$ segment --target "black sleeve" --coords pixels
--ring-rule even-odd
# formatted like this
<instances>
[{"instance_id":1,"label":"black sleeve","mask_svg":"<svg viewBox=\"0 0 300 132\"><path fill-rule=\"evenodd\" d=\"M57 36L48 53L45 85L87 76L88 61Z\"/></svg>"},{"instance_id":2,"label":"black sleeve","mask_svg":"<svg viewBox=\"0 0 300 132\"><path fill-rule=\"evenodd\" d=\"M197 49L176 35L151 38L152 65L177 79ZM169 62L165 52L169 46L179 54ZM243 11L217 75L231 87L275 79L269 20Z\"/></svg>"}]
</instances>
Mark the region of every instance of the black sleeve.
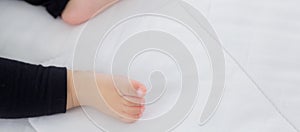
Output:
<instances>
[{"instance_id":1,"label":"black sleeve","mask_svg":"<svg viewBox=\"0 0 300 132\"><path fill-rule=\"evenodd\" d=\"M40 5L44 6L51 15L55 18L56 18L61 15L69 0L23 0L33 5Z\"/></svg>"},{"instance_id":2,"label":"black sleeve","mask_svg":"<svg viewBox=\"0 0 300 132\"><path fill-rule=\"evenodd\" d=\"M44 67L40 65L34 65L16 61L5 59L0 57L0 118L21 118L32 117L62 113L66 112L67 88L67 74L66 68L50 67Z\"/></svg>"}]
</instances>

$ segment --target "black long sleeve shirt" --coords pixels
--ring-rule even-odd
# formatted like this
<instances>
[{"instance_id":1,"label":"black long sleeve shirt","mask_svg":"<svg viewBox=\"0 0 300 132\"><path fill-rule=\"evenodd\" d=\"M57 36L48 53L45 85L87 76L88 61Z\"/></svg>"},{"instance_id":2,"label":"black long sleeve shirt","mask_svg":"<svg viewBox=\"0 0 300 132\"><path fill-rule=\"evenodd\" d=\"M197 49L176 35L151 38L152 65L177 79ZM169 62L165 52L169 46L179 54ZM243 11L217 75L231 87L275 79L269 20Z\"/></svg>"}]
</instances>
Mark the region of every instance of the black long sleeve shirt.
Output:
<instances>
[{"instance_id":1,"label":"black long sleeve shirt","mask_svg":"<svg viewBox=\"0 0 300 132\"><path fill-rule=\"evenodd\" d=\"M39 5L44 6L49 13L55 18L61 16L61 15L67 4L69 0L23 0L33 5Z\"/></svg>"},{"instance_id":2,"label":"black long sleeve shirt","mask_svg":"<svg viewBox=\"0 0 300 132\"><path fill-rule=\"evenodd\" d=\"M46 67L39 65L34 65L8 59L0 58L0 118L21 118L32 117L62 113L66 112L67 88L67 72L66 68L52 67Z\"/></svg>"}]
</instances>

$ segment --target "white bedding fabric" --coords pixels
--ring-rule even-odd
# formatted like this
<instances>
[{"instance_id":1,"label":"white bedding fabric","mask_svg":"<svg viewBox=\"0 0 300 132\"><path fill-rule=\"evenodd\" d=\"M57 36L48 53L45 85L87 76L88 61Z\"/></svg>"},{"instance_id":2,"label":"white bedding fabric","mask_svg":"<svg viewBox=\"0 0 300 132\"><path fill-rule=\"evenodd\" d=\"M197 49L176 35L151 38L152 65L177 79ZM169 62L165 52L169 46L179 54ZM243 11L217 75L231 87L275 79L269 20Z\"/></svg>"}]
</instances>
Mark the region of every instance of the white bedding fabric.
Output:
<instances>
[{"instance_id":1,"label":"white bedding fabric","mask_svg":"<svg viewBox=\"0 0 300 132\"><path fill-rule=\"evenodd\" d=\"M216 30L224 46L237 60L246 70L261 89L276 106L289 122L283 118L238 66L227 54L226 57L226 89L221 104L212 119L206 124L202 126L198 126L198 121L199 113L195 112L180 126L174 131L184 131L227 132L295 132L300 129L300 44L300 8L298 7L300 1L294 0L255 0L251 1L247 0L190 0L188 1L205 13ZM66 25L60 20L55 20L49 16L42 7L34 7L19 1L1 1L0 8L2 9L0 13L0 56L38 64L64 66L71 67L71 61L75 40L82 26L74 27ZM37 118L16 120L0 120L0 131L52 132L53 131L95 131L99 130L89 122L80 109L70 110L65 114Z\"/></svg>"}]
</instances>

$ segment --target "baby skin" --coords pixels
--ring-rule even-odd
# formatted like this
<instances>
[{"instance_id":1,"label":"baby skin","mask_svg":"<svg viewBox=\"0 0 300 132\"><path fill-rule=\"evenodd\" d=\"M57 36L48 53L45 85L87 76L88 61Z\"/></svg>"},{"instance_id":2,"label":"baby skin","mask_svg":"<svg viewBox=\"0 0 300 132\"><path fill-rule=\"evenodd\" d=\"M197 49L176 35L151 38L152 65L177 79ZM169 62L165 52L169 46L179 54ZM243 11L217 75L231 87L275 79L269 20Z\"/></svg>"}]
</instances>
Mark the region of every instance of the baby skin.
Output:
<instances>
[{"instance_id":1,"label":"baby skin","mask_svg":"<svg viewBox=\"0 0 300 132\"><path fill-rule=\"evenodd\" d=\"M68 89L67 104L67 109L82 106L89 106L93 107L102 112L117 119L126 123L132 123L138 120L142 115L145 109L144 102L145 102L144 97L146 93L146 89L144 85L136 81L132 80L128 80L127 78L120 76L116 76L101 74L96 74L96 75L86 72L75 72L69 71L67 76L68 80L67 85ZM97 83L96 87L93 81ZM96 79L93 78L96 77Z\"/></svg>"},{"instance_id":2,"label":"baby skin","mask_svg":"<svg viewBox=\"0 0 300 132\"><path fill-rule=\"evenodd\" d=\"M67 23L73 25L77 25L85 22L96 15L109 7L119 1L120 0L70 0L67 5L62 14L62 19Z\"/></svg>"}]
</instances>

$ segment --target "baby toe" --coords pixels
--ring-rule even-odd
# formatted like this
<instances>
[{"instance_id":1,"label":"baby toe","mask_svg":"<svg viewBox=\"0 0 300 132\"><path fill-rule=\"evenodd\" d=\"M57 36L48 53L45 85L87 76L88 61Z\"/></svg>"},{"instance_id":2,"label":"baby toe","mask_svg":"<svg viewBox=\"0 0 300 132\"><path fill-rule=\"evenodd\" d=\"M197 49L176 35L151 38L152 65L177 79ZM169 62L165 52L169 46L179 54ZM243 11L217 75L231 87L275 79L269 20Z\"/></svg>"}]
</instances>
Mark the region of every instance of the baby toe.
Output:
<instances>
[{"instance_id":1,"label":"baby toe","mask_svg":"<svg viewBox=\"0 0 300 132\"><path fill-rule=\"evenodd\" d=\"M144 98L138 98L129 96L125 96L123 97L124 99L123 104L127 106L133 106L131 107L136 106L144 106L145 100Z\"/></svg>"},{"instance_id":2,"label":"baby toe","mask_svg":"<svg viewBox=\"0 0 300 132\"><path fill-rule=\"evenodd\" d=\"M125 106L123 110L124 110L124 112L130 115L138 115L143 113L144 109L144 107L143 106L139 107L131 107Z\"/></svg>"}]
</instances>

